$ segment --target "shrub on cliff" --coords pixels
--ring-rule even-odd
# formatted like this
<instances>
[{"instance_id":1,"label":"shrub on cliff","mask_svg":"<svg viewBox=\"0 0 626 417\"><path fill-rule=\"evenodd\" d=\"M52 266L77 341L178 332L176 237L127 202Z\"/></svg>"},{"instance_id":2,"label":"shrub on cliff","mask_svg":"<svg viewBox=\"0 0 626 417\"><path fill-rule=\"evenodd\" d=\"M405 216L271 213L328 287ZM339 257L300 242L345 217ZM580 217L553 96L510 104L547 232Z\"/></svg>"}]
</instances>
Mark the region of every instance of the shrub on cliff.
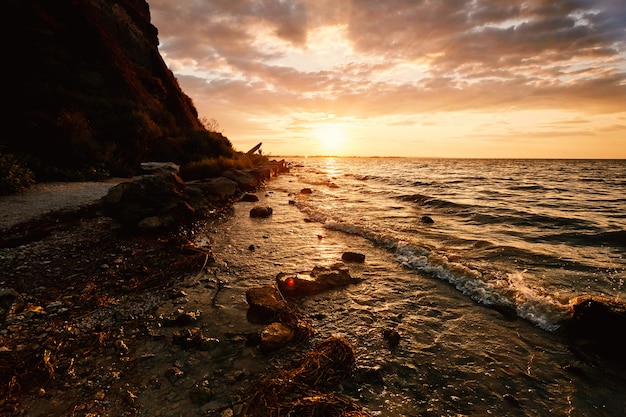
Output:
<instances>
[{"instance_id":1,"label":"shrub on cliff","mask_svg":"<svg viewBox=\"0 0 626 417\"><path fill-rule=\"evenodd\" d=\"M30 169L21 165L17 158L13 155L0 153L0 195L9 195L26 189L34 183L34 174Z\"/></svg>"}]
</instances>

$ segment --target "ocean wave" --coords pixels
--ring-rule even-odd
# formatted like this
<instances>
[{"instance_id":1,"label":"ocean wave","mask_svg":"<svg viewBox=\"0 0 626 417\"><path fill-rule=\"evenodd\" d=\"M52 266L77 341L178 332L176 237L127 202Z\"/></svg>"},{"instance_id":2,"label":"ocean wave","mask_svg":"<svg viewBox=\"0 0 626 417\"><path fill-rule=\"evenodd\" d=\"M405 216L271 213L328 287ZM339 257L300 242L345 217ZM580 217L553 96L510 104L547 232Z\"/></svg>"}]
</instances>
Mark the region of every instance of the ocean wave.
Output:
<instances>
[{"instance_id":1,"label":"ocean wave","mask_svg":"<svg viewBox=\"0 0 626 417\"><path fill-rule=\"evenodd\" d=\"M617 231L611 231L594 233L574 232L570 232L546 235L540 237L535 239L536 240L547 242L551 242L566 243L570 245L585 246L605 246L626 248L626 230L619 230Z\"/></svg>"},{"instance_id":2,"label":"ocean wave","mask_svg":"<svg viewBox=\"0 0 626 417\"><path fill-rule=\"evenodd\" d=\"M506 274L506 279L496 278L498 274L485 273L469 267L461 262L450 261L447 255L433 247L422 242L418 243L408 242L398 238L392 233L384 231L377 231L364 225L332 220L325 218L322 222L325 228L362 237L393 253L396 261L407 268L415 270L449 283L466 296L478 303L490 307L515 311L519 317L529 321L547 331L555 331L567 313L567 307L548 295L543 295L526 284L519 272ZM317 218L322 220L323 216Z\"/></svg>"}]
</instances>

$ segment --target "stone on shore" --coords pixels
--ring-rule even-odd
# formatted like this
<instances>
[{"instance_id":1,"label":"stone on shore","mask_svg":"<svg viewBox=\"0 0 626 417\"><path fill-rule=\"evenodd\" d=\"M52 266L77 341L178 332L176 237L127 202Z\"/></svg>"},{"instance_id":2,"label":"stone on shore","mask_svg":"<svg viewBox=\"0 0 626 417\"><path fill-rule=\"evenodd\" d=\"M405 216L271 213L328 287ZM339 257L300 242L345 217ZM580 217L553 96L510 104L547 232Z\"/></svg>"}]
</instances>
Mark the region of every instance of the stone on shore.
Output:
<instances>
[{"instance_id":1,"label":"stone on shore","mask_svg":"<svg viewBox=\"0 0 626 417\"><path fill-rule=\"evenodd\" d=\"M257 195L249 193L247 193L243 195L240 200L242 202L257 202L259 201L259 197Z\"/></svg>"},{"instance_id":2,"label":"stone on shore","mask_svg":"<svg viewBox=\"0 0 626 417\"><path fill-rule=\"evenodd\" d=\"M344 252L342 256L342 260L346 262L363 263L365 260L365 255L363 254L352 252Z\"/></svg>"},{"instance_id":3,"label":"stone on shore","mask_svg":"<svg viewBox=\"0 0 626 417\"><path fill-rule=\"evenodd\" d=\"M277 319L282 314L288 311L289 307L287 303L282 297L278 290L275 286L269 285L268 286L251 288L246 291L246 299L249 306L247 317L251 323L260 323L267 324Z\"/></svg>"},{"instance_id":4,"label":"stone on shore","mask_svg":"<svg viewBox=\"0 0 626 417\"><path fill-rule=\"evenodd\" d=\"M348 269L338 265L334 265L330 267L315 267L311 272L289 273L279 273L276 278L279 290L286 297L299 297L314 294L360 282L360 279L352 278L349 273Z\"/></svg>"},{"instance_id":5,"label":"stone on shore","mask_svg":"<svg viewBox=\"0 0 626 417\"><path fill-rule=\"evenodd\" d=\"M302 190L301 188L300 194L312 194L313 192L311 188L303 188Z\"/></svg>"},{"instance_id":6,"label":"stone on shore","mask_svg":"<svg viewBox=\"0 0 626 417\"><path fill-rule=\"evenodd\" d=\"M103 199L103 206L106 214L114 219L125 228L138 230L140 223L143 230L152 230L173 227L193 217L195 210L190 205L185 194L186 184L179 176L171 172L152 175L145 175L134 181L124 182L110 189L108 193Z\"/></svg>"},{"instance_id":7,"label":"stone on shore","mask_svg":"<svg viewBox=\"0 0 626 417\"><path fill-rule=\"evenodd\" d=\"M265 327L260 334L260 348L263 352L267 352L278 349L288 344L296 338L296 332L291 327L279 322L273 322Z\"/></svg>"},{"instance_id":8,"label":"stone on shore","mask_svg":"<svg viewBox=\"0 0 626 417\"><path fill-rule=\"evenodd\" d=\"M257 218L267 218L271 216L273 212L272 208L268 206L256 206L250 210L250 217Z\"/></svg>"}]
</instances>

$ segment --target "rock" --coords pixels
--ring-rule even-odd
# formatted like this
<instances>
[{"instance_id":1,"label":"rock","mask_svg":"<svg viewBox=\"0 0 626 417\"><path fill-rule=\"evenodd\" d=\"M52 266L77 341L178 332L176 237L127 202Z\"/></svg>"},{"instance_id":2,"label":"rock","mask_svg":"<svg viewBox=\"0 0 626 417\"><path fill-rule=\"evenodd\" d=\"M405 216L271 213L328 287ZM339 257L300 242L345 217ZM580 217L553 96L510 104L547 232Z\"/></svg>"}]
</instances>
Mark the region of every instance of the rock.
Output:
<instances>
[{"instance_id":1,"label":"rock","mask_svg":"<svg viewBox=\"0 0 626 417\"><path fill-rule=\"evenodd\" d=\"M300 194L312 194L312 192L313 192L311 188L303 188L302 190L301 188Z\"/></svg>"},{"instance_id":2,"label":"rock","mask_svg":"<svg viewBox=\"0 0 626 417\"><path fill-rule=\"evenodd\" d=\"M397 347L401 339L401 337L397 330L393 329L384 329L383 331L383 335L384 339L388 342L389 349L393 349Z\"/></svg>"},{"instance_id":3,"label":"rock","mask_svg":"<svg viewBox=\"0 0 626 417\"><path fill-rule=\"evenodd\" d=\"M216 177L214 178L210 178L194 181L190 181L187 185L189 187L201 190L202 194L209 200L213 202L221 202L226 201L234 197L239 190L238 184L231 179L224 177Z\"/></svg>"},{"instance_id":4,"label":"rock","mask_svg":"<svg viewBox=\"0 0 626 417\"><path fill-rule=\"evenodd\" d=\"M517 398L512 395L507 393L502 396L503 400L504 400L511 404L515 406L519 406L519 402Z\"/></svg>"},{"instance_id":5,"label":"rock","mask_svg":"<svg viewBox=\"0 0 626 417\"><path fill-rule=\"evenodd\" d=\"M433 219L429 216L425 215L421 217L421 222L425 224L433 224L435 223Z\"/></svg>"},{"instance_id":6,"label":"rock","mask_svg":"<svg viewBox=\"0 0 626 417\"><path fill-rule=\"evenodd\" d=\"M360 279L356 279L351 277L347 268L346 269L335 265L331 267L316 267L309 273L304 272L300 273L279 273L276 278L279 289L283 295L296 297L308 295L360 282Z\"/></svg>"},{"instance_id":7,"label":"rock","mask_svg":"<svg viewBox=\"0 0 626 417\"><path fill-rule=\"evenodd\" d=\"M616 300L598 296L582 296L570 300L572 314L571 318L563 321L560 330L568 337L575 348L589 352L593 352L601 356L626 362L623 353L626 348L626 341L623 336L626 332L626 304Z\"/></svg>"},{"instance_id":8,"label":"rock","mask_svg":"<svg viewBox=\"0 0 626 417\"><path fill-rule=\"evenodd\" d=\"M363 254L352 252L344 252L342 256L342 260L346 262L364 263L365 259L365 255Z\"/></svg>"},{"instance_id":9,"label":"rock","mask_svg":"<svg viewBox=\"0 0 626 417\"><path fill-rule=\"evenodd\" d=\"M0 288L0 312L0 316L7 314L13 314L19 312L24 308L25 304L23 298L20 293L15 290L11 288ZM1 312L5 312L3 314Z\"/></svg>"},{"instance_id":10,"label":"rock","mask_svg":"<svg viewBox=\"0 0 626 417\"><path fill-rule=\"evenodd\" d=\"M240 200L242 202L257 202L259 201L259 197L255 194L245 193Z\"/></svg>"},{"instance_id":11,"label":"rock","mask_svg":"<svg viewBox=\"0 0 626 417\"><path fill-rule=\"evenodd\" d=\"M189 205L185 192L186 186L183 180L177 175L173 173L163 173L155 175L146 175L134 181L124 182L110 189L102 201L105 214L111 217L127 229L138 229L140 222L146 230L152 230L156 227L170 227L191 219L196 211Z\"/></svg>"},{"instance_id":12,"label":"rock","mask_svg":"<svg viewBox=\"0 0 626 417\"><path fill-rule=\"evenodd\" d=\"M152 174L165 173L173 173L178 174L180 171L180 166L172 162L146 162L140 164L141 169Z\"/></svg>"},{"instance_id":13,"label":"rock","mask_svg":"<svg viewBox=\"0 0 626 417\"><path fill-rule=\"evenodd\" d=\"M250 210L250 217L257 218L266 218L271 216L273 212L273 208L266 206L256 206Z\"/></svg>"},{"instance_id":14,"label":"rock","mask_svg":"<svg viewBox=\"0 0 626 417\"><path fill-rule=\"evenodd\" d=\"M269 286L251 288L246 291L246 299L249 305L247 319L252 323L261 323L266 324L275 320L283 313L287 312L289 308L288 304L283 298L276 287L268 285Z\"/></svg>"},{"instance_id":15,"label":"rock","mask_svg":"<svg viewBox=\"0 0 626 417\"><path fill-rule=\"evenodd\" d=\"M260 337L260 347L262 351L266 352L277 349L284 346L295 339L296 333L292 328L282 323L274 322L265 327L261 332Z\"/></svg>"},{"instance_id":16,"label":"rock","mask_svg":"<svg viewBox=\"0 0 626 417\"><path fill-rule=\"evenodd\" d=\"M249 172L244 171L240 170L236 170L232 169L222 173L222 176L230 179L234 181L239 187L243 191L252 191L256 189L260 186L260 181L258 177Z\"/></svg>"},{"instance_id":17,"label":"rock","mask_svg":"<svg viewBox=\"0 0 626 417\"><path fill-rule=\"evenodd\" d=\"M193 386L189 394L191 402L197 405L203 405L209 402L212 398L212 392L209 387L201 386Z\"/></svg>"}]
</instances>

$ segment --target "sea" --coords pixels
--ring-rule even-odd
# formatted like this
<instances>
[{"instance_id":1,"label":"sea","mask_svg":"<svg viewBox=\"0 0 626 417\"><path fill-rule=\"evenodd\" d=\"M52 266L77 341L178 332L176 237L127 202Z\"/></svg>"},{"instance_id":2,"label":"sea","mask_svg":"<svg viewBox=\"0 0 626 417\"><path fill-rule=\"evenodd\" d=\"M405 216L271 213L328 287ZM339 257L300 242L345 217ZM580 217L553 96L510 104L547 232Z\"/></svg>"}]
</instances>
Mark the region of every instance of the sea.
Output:
<instances>
[{"instance_id":1,"label":"sea","mask_svg":"<svg viewBox=\"0 0 626 417\"><path fill-rule=\"evenodd\" d=\"M239 332L260 330L245 320L245 290L272 283L279 272L302 272L340 262L344 251L365 254L364 263L344 263L353 277L361 278L360 283L293 301L297 310L311 323L315 333L307 345L262 355L248 347L231 348L221 359L232 368L267 370L286 364L314 344L331 336L346 338L358 354L354 374L343 382L339 393L353 399L376 416L626 416L626 371L598 358L581 355L558 335L562 321L571 316L571 301L577 297L590 294L626 303L626 160L559 160L364 158L286 158L291 170L270 180L258 194L261 200L255 203L238 202L218 224L208 224L194 237L199 244L210 244L223 266L217 303L221 308L217 315ZM254 205L272 206L273 214L267 219L251 218L249 212ZM391 329L401 336L395 347L382 335Z\"/></svg>"}]
</instances>

